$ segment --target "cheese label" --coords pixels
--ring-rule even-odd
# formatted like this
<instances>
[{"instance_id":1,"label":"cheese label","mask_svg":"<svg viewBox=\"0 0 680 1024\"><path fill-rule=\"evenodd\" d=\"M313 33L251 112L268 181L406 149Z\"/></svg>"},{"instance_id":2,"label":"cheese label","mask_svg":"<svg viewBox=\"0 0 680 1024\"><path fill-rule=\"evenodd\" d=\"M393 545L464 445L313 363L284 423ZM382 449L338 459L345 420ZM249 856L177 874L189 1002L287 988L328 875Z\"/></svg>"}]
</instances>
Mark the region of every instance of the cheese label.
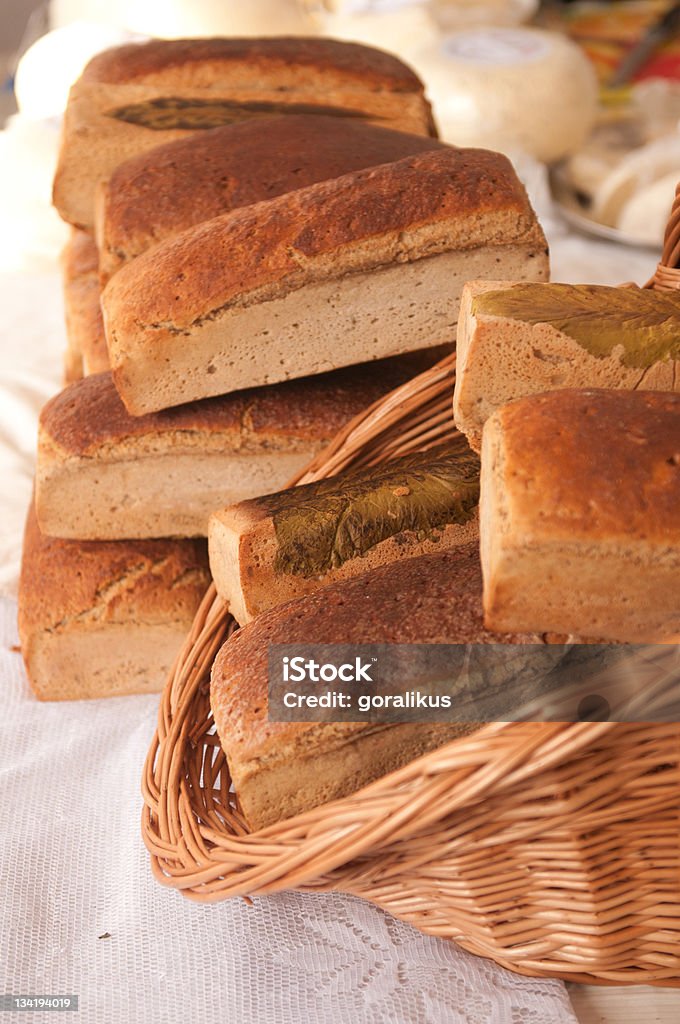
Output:
<instances>
[{"instance_id":1,"label":"cheese label","mask_svg":"<svg viewBox=\"0 0 680 1024\"><path fill-rule=\"evenodd\" d=\"M452 59L472 64L492 66L506 66L519 65L547 58L551 50L550 44L544 35L520 29L488 28L457 33L446 38L442 45L445 56Z\"/></svg>"}]
</instances>

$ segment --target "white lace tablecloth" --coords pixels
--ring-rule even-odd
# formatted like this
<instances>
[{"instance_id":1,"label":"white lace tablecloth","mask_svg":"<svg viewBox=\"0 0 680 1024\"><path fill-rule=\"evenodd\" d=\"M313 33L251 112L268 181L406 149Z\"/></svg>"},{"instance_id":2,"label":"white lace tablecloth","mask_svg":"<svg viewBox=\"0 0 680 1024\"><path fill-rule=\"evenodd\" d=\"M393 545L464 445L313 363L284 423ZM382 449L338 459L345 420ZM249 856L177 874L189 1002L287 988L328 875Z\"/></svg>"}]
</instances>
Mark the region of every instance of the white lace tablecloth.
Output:
<instances>
[{"instance_id":1,"label":"white lace tablecloth","mask_svg":"<svg viewBox=\"0 0 680 1024\"><path fill-rule=\"evenodd\" d=\"M7 648L16 642L13 600L0 603L2 711L0 730L0 992L79 994L79 1020L90 1022L259 1024L552 1024L574 1020L562 984L521 979L447 943L427 937L354 897L290 894L255 899L253 907L238 899L212 906L196 906L153 882L140 836L140 771L155 721L157 698L138 697L55 705L38 704L29 695L19 655Z\"/></svg>"},{"instance_id":2,"label":"white lace tablecloth","mask_svg":"<svg viewBox=\"0 0 680 1024\"><path fill-rule=\"evenodd\" d=\"M99 1024L162 1022L169 1024L419 1024L553 1024L576 1021L562 983L524 979L422 934L353 897L289 894L257 899L252 907L239 899L213 906L196 906L153 881L140 835L140 773L155 721L157 697L142 697L51 705L32 699L17 650L15 593L23 520L31 489L38 407L59 387L64 340L58 275L52 272L0 272L0 476L4 500L0 537L0 831L0 993L77 994L81 1002L77 1020ZM579 241L558 232L552 252L555 278L614 282L626 278L644 279L652 269L654 257ZM34 1013L27 1019L52 1021L53 1014Z\"/></svg>"}]
</instances>

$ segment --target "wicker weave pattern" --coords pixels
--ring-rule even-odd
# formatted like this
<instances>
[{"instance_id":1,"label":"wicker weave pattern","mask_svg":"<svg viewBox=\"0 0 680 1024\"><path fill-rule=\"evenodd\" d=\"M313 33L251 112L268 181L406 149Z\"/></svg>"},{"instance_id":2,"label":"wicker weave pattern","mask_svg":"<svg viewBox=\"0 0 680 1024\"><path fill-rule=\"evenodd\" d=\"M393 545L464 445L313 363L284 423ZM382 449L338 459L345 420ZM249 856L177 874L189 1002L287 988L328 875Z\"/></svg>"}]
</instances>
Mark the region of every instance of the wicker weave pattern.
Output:
<instances>
[{"instance_id":1,"label":"wicker weave pattern","mask_svg":"<svg viewBox=\"0 0 680 1024\"><path fill-rule=\"evenodd\" d=\"M211 586L162 694L157 731L144 766L142 831L155 877L193 900L207 902L286 889L339 890L362 896L431 934L450 939L517 972L587 982L680 985L680 724L552 723L495 723L421 758L344 799L249 835L231 785L226 759L214 731L209 704L209 671L216 652L236 625ZM451 356L358 416L291 485L329 476L349 466L368 465L456 437L450 410L456 356ZM660 266L647 287L680 289L680 193L678 189Z\"/></svg>"},{"instance_id":2,"label":"wicker weave pattern","mask_svg":"<svg viewBox=\"0 0 680 1024\"><path fill-rule=\"evenodd\" d=\"M666 229L662 256L654 275L646 286L664 290L680 289L680 184L678 184L668 224Z\"/></svg>"}]
</instances>

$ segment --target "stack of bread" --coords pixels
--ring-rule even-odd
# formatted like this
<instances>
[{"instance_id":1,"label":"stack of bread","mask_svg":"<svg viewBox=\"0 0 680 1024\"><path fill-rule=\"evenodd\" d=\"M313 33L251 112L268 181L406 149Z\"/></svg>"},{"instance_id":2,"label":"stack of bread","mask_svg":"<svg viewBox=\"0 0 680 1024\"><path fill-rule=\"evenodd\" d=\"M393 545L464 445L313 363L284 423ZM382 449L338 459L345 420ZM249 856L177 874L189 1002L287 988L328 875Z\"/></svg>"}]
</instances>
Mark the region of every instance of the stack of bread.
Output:
<instances>
[{"instance_id":1,"label":"stack of bread","mask_svg":"<svg viewBox=\"0 0 680 1024\"><path fill-rule=\"evenodd\" d=\"M56 206L74 230L63 264L68 344L65 389L47 403L40 420L35 501L27 522L20 596L20 633L29 677L38 696L52 700L159 690L211 578L240 627L226 642L213 667L210 703L245 818L253 829L339 796L470 729L468 725L273 722L267 716L268 647L272 643L546 643L567 637L667 643L680 640L680 348L680 302L667 293L549 284L545 239L511 165L501 155L438 143L422 85L405 65L378 50L327 39L153 41L108 51L92 61L70 95L54 192ZM460 433L444 445L292 489L286 484L355 414L452 351L458 337L454 416Z\"/></svg>"},{"instance_id":2,"label":"stack of bread","mask_svg":"<svg viewBox=\"0 0 680 1024\"><path fill-rule=\"evenodd\" d=\"M535 643L593 638L615 643L678 643L680 632L680 295L661 291L518 282L470 281L464 288L458 327L454 416L472 449L431 451L351 474L240 503L211 516L209 539L211 569L217 588L245 626L223 646L212 672L212 708L246 820L259 828L353 790L467 729L466 723L382 725L272 722L267 719L268 646L273 643ZM473 452L481 452L479 487ZM474 538L479 500L479 539Z\"/></svg>"},{"instance_id":3,"label":"stack of bread","mask_svg":"<svg viewBox=\"0 0 680 1024\"><path fill-rule=\"evenodd\" d=\"M582 285L482 282L466 284L457 337L458 362L454 401L455 421L475 450L481 451L480 526L486 624L497 629L541 629L595 636L616 642L675 643L680 642L680 292Z\"/></svg>"},{"instance_id":4,"label":"stack of bread","mask_svg":"<svg viewBox=\"0 0 680 1024\"><path fill-rule=\"evenodd\" d=\"M423 752L469 731L469 724L278 722L267 719L268 649L271 644L452 643L544 644L554 642L679 643L680 636L680 378L677 374L680 299L672 295L544 284L471 283L466 288L459 326L455 409L459 425L481 457L455 444L236 504L210 516L209 560L215 585L243 627L224 644L212 670L211 706L245 818L255 829L353 791ZM558 325L547 314L562 307ZM637 315L630 313L632 299L640 300Z\"/></svg>"},{"instance_id":5,"label":"stack of bread","mask_svg":"<svg viewBox=\"0 0 680 1024\"><path fill-rule=\"evenodd\" d=\"M20 633L24 658L35 693L43 699L88 698L160 689L210 580L206 539L210 512L277 491L359 411L441 358L453 345L462 285L472 276L538 281L548 277L545 239L510 163L498 154L449 147L439 143L421 82L400 61L375 49L320 39L154 41L111 49L92 60L70 94L54 191L56 208L74 230L63 263L67 331L66 388L47 403L40 420L35 502L27 521L20 591ZM399 529L373 524L378 543L361 551L368 559L338 573L340 579L394 558L468 542L476 533L477 458L464 443L407 469L411 480L422 480L428 500L397 516ZM389 495L390 478L364 484ZM282 598L306 593L305 587L282 592Z\"/></svg>"},{"instance_id":6,"label":"stack of bread","mask_svg":"<svg viewBox=\"0 0 680 1024\"><path fill-rule=\"evenodd\" d=\"M273 722L267 718L268 647L272 643L545 643L578 635L620 642L675 642L679 639L680 501L680 302L666 293L549 284L545 239L510 163L497 154L438 143L421 83L402 63L373 49L321 39L214 40L135 43L93 59L70 95L54 199L74 233L64 260L69 385L47 404L41 415L35 500L27 525L20 595L20 628L24 658L36 694L47 699L102 696L160 689L211 577L240 627L224 645L213 667L210 703L246 821L255 829L349 791L466 731L470 725ZM459 434L444 445L291 489L286 484L355 414L452 351L458 337L454 412Z\"/></svg>"}]
</instances>

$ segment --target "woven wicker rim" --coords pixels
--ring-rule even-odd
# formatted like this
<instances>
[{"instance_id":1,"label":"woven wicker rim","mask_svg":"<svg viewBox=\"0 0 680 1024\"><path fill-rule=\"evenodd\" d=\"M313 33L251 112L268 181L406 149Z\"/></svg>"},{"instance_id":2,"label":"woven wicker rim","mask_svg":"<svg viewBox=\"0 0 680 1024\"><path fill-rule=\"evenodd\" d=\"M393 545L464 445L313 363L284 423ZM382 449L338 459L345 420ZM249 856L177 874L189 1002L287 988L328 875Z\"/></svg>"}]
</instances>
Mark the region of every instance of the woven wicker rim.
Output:
<instances>
[{"instance_id":1,"label":"woven wicker rim","mask_svg":"<svg viewBox=\"0 0 680 1024\"><path fill-rule=\"evenodd\" d=\"M380 904L377 882L371 890L358 884L372 851L394 849L458 809L478 817L484 797L511 789L520 782L530 788L531 780L609 736L617 723L494 723L426 755L344 799L328 804L250 834L232 788L227 763L212 722L209 700L209 670L220 646L236 626L212 585L207 592L162 693L156 731L146 759L143 778L142 834L156 879L198 902L213 902L236 895L261 894L284 889L361 891L361 895ZM352 420L289 486L330 476L349 467L367 466L457 438L451 412L451 396L455 375L455 354L387 395ZM495 949L456 934L457 941L520 972L617 983L631 979L631 972L612 969L588 973L578 961L548 972L541 970L540 949L521 963L501 959ZM661 261L645 288L680 289L680 189L678 185ZM676 962L651 969L639 980L675 984L678 973ZM424 931L450 936L451 931L430 909L416 922ZM528 838L541 822L516 823L515 834ZM423 856L417 842L401 863L406 868ZM400 880L387 866L379 884L384 890ZM616 821L615 808L601 820ZM401 896L400 906L408 906L408 894Z\"/></svg>"}]
</instances>

